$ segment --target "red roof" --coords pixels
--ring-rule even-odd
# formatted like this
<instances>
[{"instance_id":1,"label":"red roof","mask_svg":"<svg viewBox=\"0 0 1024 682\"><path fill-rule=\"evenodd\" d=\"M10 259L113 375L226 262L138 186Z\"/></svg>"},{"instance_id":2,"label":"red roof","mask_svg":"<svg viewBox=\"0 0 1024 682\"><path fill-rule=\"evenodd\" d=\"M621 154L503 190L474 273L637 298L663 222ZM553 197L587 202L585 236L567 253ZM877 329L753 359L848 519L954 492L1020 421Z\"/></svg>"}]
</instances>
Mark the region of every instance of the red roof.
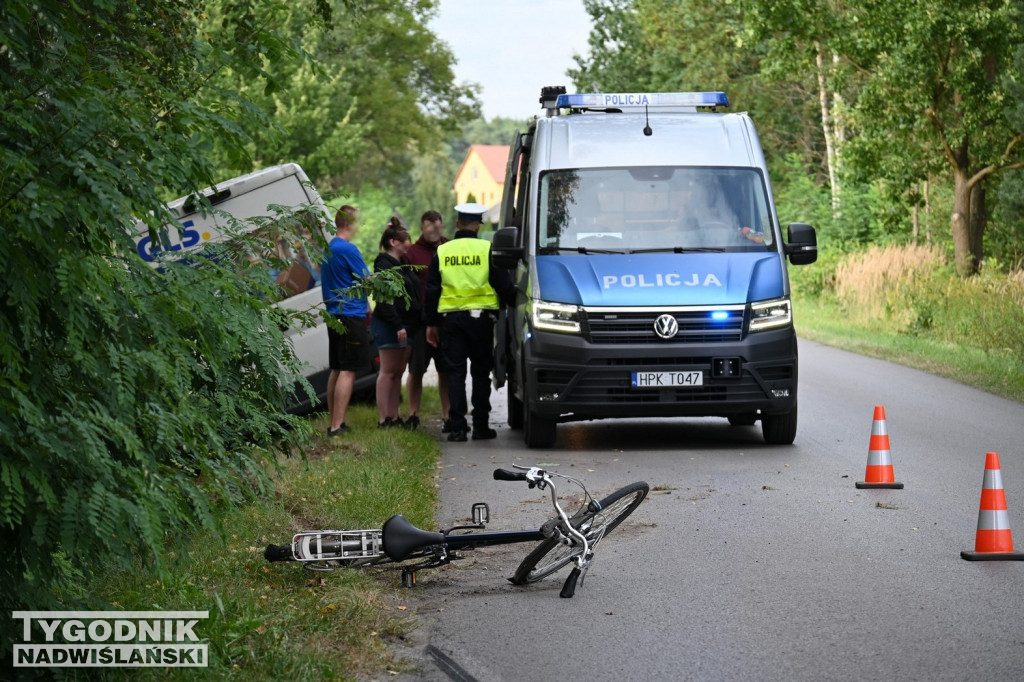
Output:
<instances>
[{"instance_id":1,"label":"red roof","mask_svg":"<svg viewBox=\"0 0 1024 682\"><path fill-rule=\"evenodd\" d=\"M508 145L472 145L467 152L466 161L475 150L483 163L490 174L497 183L503 184L505 179L505 174L510 148ZM461 173L462 169L461 166L459 172L456 177ZM462 166L465 167L465 159Z\"/></svg>"}]
</instances>

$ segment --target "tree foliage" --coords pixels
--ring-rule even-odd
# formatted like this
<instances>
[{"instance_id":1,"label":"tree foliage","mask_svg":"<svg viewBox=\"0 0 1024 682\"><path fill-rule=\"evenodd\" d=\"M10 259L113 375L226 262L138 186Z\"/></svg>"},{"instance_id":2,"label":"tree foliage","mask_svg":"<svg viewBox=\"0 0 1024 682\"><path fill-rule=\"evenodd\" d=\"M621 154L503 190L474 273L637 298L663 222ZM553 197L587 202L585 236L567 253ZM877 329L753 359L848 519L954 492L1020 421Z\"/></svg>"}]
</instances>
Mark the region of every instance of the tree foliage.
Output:
<instances>
[{"instance_id":1,"label":"tree foliage","mask_svg":"<svg viewBox=\"0 0 1024 682\"><path fill-rule=\"evenodd\" d=\"M287 420L280 420L284 381L297 367L285 353L278 312L262 303L256 283L215 268L166 267L161 273L135 256L133 216L156 216L163 187L195 188L208 182L213 171L200 152L213 136L242 142L241 131L217 111L195 105L188 96L208 72L210 44L201 41L202 10L194 0L96 3L86 7L54 1L10 2L2 10L0 219L3 224L0 272L8 286L0 307L0 398L3 426L0 432L0 537L9 554L0 572L4 607L49 605L49 589L60 576L53 557L59 550L82 571L101 558L119 559L141 549L157 554L169 531L192 525L215 526L214 505L262 489L261 459L283 434ZM258 45L264 37L249 33L247 41Z\"/></svg>"},{"instance_id":2,"label":"tree foliage","mask_svg":"<svg viewBox=\"0 0 1024 682\"><path fill-rule=\"evenodd\" d=\"M267 115L267 126L254 132L244 157L231 154L232 149L221 146L222 155L239 174L284 160L299 163L316 184L326 190L356 191L366 182L395 181L413 165L416 155L432 153L445 138L456 134L461 125L475 116L479 107L473 87L455 87L452 51L425 26L436 10L435 0L322 0L330 6L329 18L310 21L304 6L269 2L256 3L251 20L254 25L275 26L298 41L297 49L302 59L280 60L273 51L254 53L248 70L224 69L213 80L220 90L242 93ZM220 28L237 22L238 0L213 0L210 22Z\"/></svg>"},{"instance_id":3,"label":"tree foliage","mask_svg":"<svg viewBox=\"0 0 1024 682\"><path fill-rule=\"evenodd\" d=\"M778 165L798 154L812 178L843 184L833 199L834 221L850 220L850 209L860 217L869 201L874 224L911 233L911 209L926 200L920 188L943 183L954 198L949 232L960 274L974 273L982 257L987 216L986 188L1011 195L1014 188L987 182L993 176L1019 167L1024 163L1021 78L1021 3L1017 0L988 0L964 4L946 0L918 0L908 3L846 3L833 0L736 0L724 2L649 0L587 0L586 7L595 21L588 57L579 59L573 75L580 89L616 90L727 89L734 105L753 113L771 164ZM876 229L860 230L849 224L843 233L878 236ZM1021 223L1020 212L1007 207L1000 214Z\"/></svg>"},{"instance_id":4,"label":"tree foliage","mask_svg":"<svg viewBox=\"0 0 1024 682\"><path fill-rule=\"evenodd\" d=\"M1022 38L1020 10L1004 0L964 4L933 0L922 0L901 6L899 12L883 4L869 6L861 18L863 40L859 52L871 68L856 108L857 135L852 148L861 154L859 168L864 172L880 171L900 188L942 172L955 188L951 225L957 271L964 276L976 273L983 258L983 238L987 215L980 201L986 179L994 173L1024 166L1024 126L1010 119L1008 108L1012 106L1005 78L1015 70L1012 61ZM894 144L906 153L891 154Z\"/></svg>"},{"instance_id":5,"label":"tree foliage","mask_svg":"<svg viewBox=\"0 0 1024 682\"><path fill-rule=\"evenodd\" d=\"M82 4L53 0L12 0L0 6L0 264L6 286L0 304L0 538L8 553L0 573L0 599L5 609L55 607L55 590L69 573L86 574L104 562L126 562L136 552L158 560L182 528L217 526L218 507L267 490L264 470L279 444L301 432L300 423L281 412L300 368L284 336L292 314L267 305L275 286L243 259L208 258L150 266L135 254L136 215L155 231L168 218L161 208L167 198L197 191L257 162L285 162L267 150L263 133L275 127L295 137L277 153L290 155L306 144L314 164L323 140L301 137L312 124L300 91L314 83L310 53L284 28L327 24L368 6L369 0L299 2L286 7L270 0L96 0ZM362 121L334 119L335 152L366 132L371 120L364 112ZM323 155L323 172L340 176L348 169L346 158ZM392 131L404 141L406 135L429 137L412 118ZM392 284L374 279L366 285L388 292ZM281 106L267 111L262 98L276 97ZM293 217L283 215L273 222L286 231ZM406 3L409 11L432 3ZM445 124L421 122L429 131ZM443 90L444 70L434 73ZM248 88L230 87L243 79Z\"/></svg>"}]
</instances>

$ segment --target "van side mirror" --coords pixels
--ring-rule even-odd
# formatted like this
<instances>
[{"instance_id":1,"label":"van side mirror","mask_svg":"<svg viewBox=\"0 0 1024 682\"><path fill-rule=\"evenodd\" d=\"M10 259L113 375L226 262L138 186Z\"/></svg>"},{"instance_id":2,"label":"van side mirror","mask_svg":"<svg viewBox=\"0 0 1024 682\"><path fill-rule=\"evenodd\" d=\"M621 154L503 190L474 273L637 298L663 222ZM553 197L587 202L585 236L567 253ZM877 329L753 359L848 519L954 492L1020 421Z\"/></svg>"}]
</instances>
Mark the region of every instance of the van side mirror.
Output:
<instances>
[{"instance_id":1,"label":"van side mirror","mask_svg":"<svg viewBox=\"0 0 1024 682\"><path fill-rule=\"evenodd\" d=\"M815 228L809 225L801 223L790 223L787 229L788 243L784 245L785 252L789 257L792 264L797 265L809 264L815 262L818 254Z\"/></svg>"},{"instance_id":2,"label":"van side mirror","mask_svg":"<svg viewBox=\"0 0 1024 682\"><path fill-rule=\"evenodd\" d=\"M519 242L519 229L515 227L504 227L499 229L494 233L491 243L491 263L496 267L504 269L512 269L517 266L518 262L524 258L525 252L523 247Z\"/></svg>"}]
</instances>

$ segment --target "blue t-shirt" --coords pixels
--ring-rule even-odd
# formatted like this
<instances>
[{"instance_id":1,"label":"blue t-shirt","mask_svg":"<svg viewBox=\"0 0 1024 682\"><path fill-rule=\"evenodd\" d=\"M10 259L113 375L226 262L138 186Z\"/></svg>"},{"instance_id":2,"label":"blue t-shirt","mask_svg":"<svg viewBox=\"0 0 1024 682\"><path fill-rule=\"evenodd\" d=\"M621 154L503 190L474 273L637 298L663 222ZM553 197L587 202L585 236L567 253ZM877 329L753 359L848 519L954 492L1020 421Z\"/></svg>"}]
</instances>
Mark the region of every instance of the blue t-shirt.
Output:
<instances>
[{"instance_id":1,"label":"blue t-shirt","mask_svg":"<svg viewBox=\"0 0 1024 682\"><path fill-rule=\"evenodd\" d=\"M366 297L355 298L342 297L339 292L351 286L369 272L362 256L357 247L346 240L336 236L329 242L329 252L323 264L321 286L326 310L333 315L352 316L362 316L367 314L370 309Z\"/></svg>"}]
</instances>

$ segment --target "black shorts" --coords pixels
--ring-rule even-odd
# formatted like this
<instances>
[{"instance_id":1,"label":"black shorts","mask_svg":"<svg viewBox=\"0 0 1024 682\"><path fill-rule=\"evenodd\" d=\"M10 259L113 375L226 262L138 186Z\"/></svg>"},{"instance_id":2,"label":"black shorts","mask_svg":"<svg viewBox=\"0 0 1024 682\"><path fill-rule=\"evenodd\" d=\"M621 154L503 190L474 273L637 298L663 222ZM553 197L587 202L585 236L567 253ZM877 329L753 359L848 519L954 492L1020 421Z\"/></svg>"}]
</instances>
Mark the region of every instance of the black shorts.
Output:
<instances>
[{"instance_id":1,"label":"black shorts","mask_svg":"<svg viewBox=\"0 0 1024 682\"><path fill-rule=\"evenodd\" d=\"M441 371L442 364L440 358L440 349L429 344L426 340L426 329L422 325L414 337L412 345L412 350L408 366L408 370L410 374L418 376L425 374L429 365L432 359L436 371Z\"/></svg>"},{"instance_id":2,"label":"black shorts","mask_svg":"<svg viewBox=\"0 0 1024 682\"><path fill-rule=\"evenodd\" d=\"M366 321L364 316L338 316L334 317L344 325L346 331L342 334L335 331L332 327L328 326L328 341L329 365L331 370L359 372L363 370L369 363L368 349L369 345Z\"/></svg>"}]
</instances>

